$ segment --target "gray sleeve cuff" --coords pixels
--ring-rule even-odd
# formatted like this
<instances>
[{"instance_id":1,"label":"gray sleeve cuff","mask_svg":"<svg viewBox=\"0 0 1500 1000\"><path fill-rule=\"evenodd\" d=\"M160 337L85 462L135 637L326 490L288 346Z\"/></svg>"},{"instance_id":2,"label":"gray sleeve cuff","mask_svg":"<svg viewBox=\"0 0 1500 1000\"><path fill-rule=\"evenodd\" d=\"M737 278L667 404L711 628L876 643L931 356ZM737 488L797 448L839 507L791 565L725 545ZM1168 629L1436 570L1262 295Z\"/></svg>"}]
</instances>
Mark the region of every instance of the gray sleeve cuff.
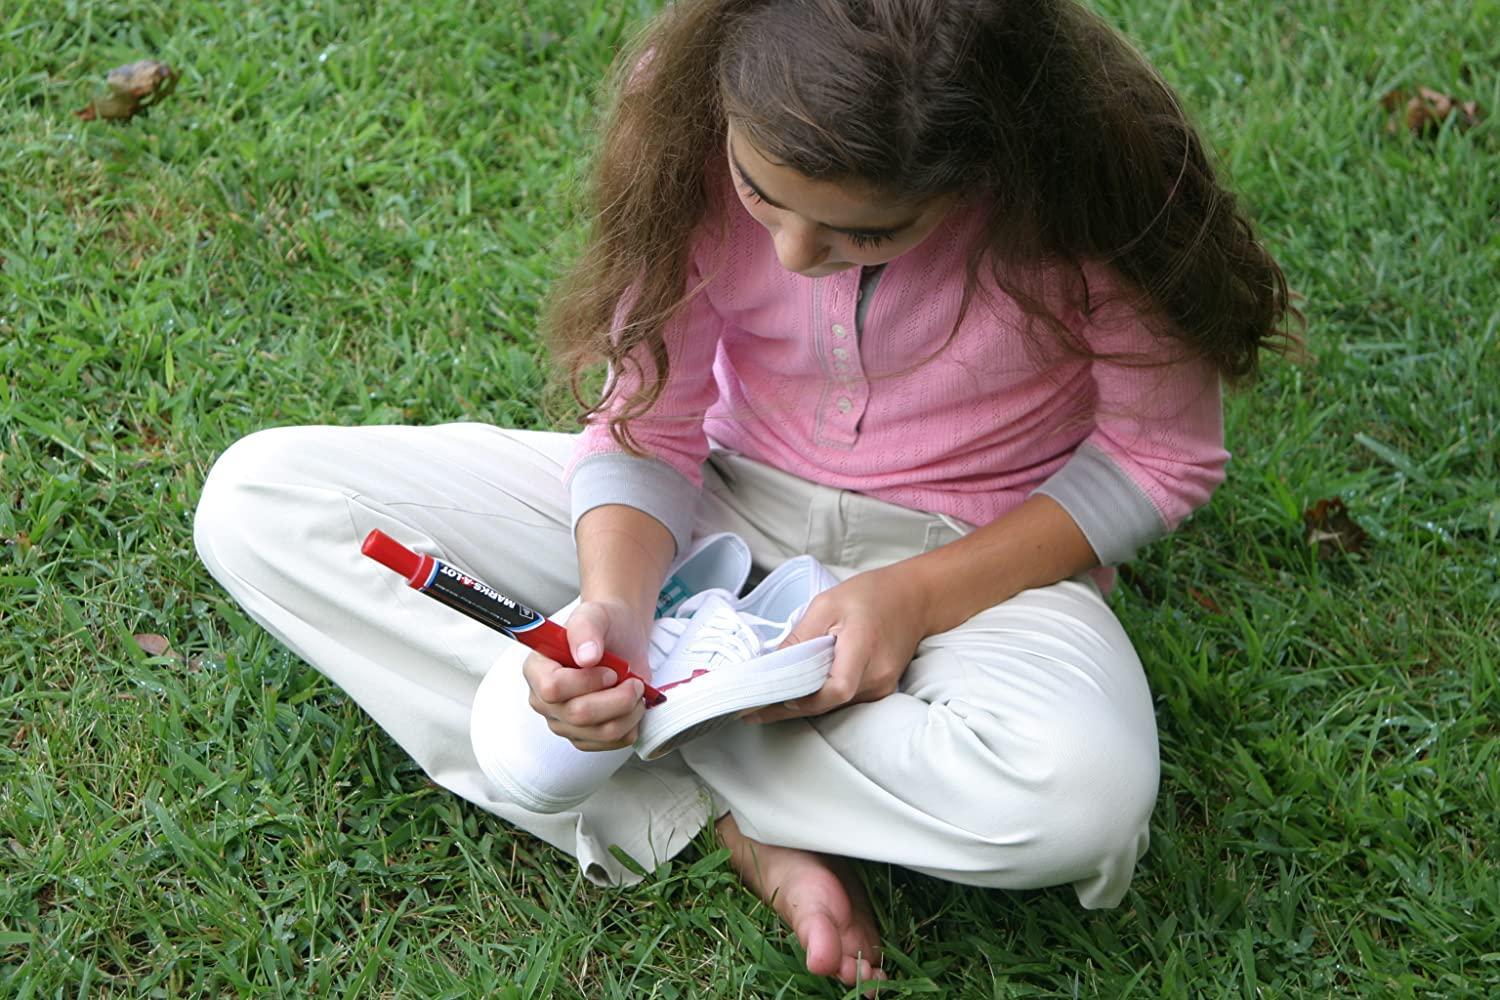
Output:
<instances>
[{"instance_id":1,"label":"gray sleeve cuff","mask_svg":"<svg viewBox=\"0 0 1500 1000\"><path fill-rule=\"evenodd\" d=\"M621 453L605 453L583 459L573 470L570 483L572 522L575 532L579 518L595 507L611 504L619 504L637 509L659 520L672 534L679 554L687 551L690 543L699 489L668 464L655 459L637 457Z\"/></svg>"},{"instance_id":2,"label":"gray sleeve cuff","mask_svg":"<svg viewBox=\"0 0 1500 1000\"><path fill-rule=\"evenodd\" d=\"M1091 445L1085 444L1079 447L1072 457L1034 492L1048 496L1061 505L1078 525L1103 565L1118 565L1133 557L1137 549L1166 534L1166 524L1159 511L1137 484L1104 453Z\"/></svg>"}]
</instances>

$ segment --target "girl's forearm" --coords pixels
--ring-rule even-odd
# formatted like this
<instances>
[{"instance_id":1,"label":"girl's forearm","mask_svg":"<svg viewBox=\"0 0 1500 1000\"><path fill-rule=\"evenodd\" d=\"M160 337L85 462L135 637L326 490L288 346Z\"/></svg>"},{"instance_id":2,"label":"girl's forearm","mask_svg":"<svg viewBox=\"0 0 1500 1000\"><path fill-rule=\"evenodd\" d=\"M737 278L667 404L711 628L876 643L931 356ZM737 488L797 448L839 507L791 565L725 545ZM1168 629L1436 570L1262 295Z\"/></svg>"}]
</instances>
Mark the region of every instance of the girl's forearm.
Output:
<instances>
[{"instance_id":1,"label":"girl's forearm","mask_svg":"<svg viewBox=\"0 0 1500 1000\"><path fill-rule=\"evenodd\" d=\"M918 593L923 595L924 636L950 630L977 613L1028 589L1049 585L1099 565L1098 558L1072 517L1055 501L1044 495L1033 495L1015 509L955 541L891 567L912 575Z\"/></svg>"},{"instance_id":2,"label":"girl's forearm","mask_svg":"<svg viewBox=\"0 0 1500 1000\"><path fill-rule=\"evenodd\" d=\"M675 543L669 530L657 519L637 509L622 505L604 505L588 511L577 523L576 534L582 598L587 601L622 601L648 619L654 610L658 594L674 555Z\"/></svg>"}]
</instances>

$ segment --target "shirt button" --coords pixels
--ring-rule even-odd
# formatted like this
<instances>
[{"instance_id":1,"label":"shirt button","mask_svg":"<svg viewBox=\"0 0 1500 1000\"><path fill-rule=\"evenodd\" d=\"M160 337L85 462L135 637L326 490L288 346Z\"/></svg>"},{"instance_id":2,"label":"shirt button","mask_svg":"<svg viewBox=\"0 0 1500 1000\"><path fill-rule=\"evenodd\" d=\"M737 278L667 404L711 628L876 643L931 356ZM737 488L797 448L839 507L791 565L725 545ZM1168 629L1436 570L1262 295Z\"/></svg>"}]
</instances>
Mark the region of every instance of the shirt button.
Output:
<instances>
[{"instance_id":1,"label":"shirt button","mask_svg":"<svg viewBox=\"0 0 1500 1000\"><path fill-rule=\"evenodd\" d=\"M846 396L844 397L840 397L837 402L837 407L840 413L848 413L852 407L852 402L850 398Z\"/></svg>"},{"instance_id":2,"label":"shirt button","mask_svg":"<svg viewBox=\"0 0 1500 1000\"><path fill-rule=\"evenodd\" d=\"M846 336L847 332L845 328L842 324L836 323L832 325L832 332L835 337L842 338Z\"/></svg>"},{"instance_id":3,"label":"shirt button","mask_svg":"<svg viewBox=\"0 0 1500 1000\"><path fill-rule=\"evenodd\" d=\"M841 347L836 347L833 351L834 357L840 360L845 360L848 356L848 351Z\"/></svg>"}]
</instances>

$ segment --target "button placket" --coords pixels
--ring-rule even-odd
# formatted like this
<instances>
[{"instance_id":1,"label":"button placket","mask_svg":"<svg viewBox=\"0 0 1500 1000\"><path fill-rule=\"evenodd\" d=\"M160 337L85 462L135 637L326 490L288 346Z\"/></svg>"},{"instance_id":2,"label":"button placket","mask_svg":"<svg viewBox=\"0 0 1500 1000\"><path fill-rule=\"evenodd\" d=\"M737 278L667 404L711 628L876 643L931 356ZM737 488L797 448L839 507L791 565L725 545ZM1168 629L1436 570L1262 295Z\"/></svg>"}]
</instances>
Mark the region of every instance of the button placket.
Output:
<instances>
[{"instance_id":1,"label":"button placket","mask_svg":"<svg viewBox=\"0 0 1500 1000\"><path fill-rule=\"evenodd\" d=\"M819 402L817 437L826 443L846 447L852 446L858 438L858 428L867 400L867 388L862 369L854 324L854 314L857 307L858 270L825 280L823 303L827 311L822 314L816 351L820 354L828 380Z\"/></svg>"},{"instance_id":2,"label":"button placket","mask_svg":"<svg viewBox=\"0 0 1500 1000\"><path fill-rule=\"evenodd\" d=\"M840 393L832 400L838 423L852 439L857 435L857 427L863 412L865 389L863 374L859 362L857 345L851 335L852 325L841 321L832 323L830 330L834 338L831 352L833 369L839 383ZM853 309L858 309L859 270L853 271Z\"/></svg>"}]
</instances>

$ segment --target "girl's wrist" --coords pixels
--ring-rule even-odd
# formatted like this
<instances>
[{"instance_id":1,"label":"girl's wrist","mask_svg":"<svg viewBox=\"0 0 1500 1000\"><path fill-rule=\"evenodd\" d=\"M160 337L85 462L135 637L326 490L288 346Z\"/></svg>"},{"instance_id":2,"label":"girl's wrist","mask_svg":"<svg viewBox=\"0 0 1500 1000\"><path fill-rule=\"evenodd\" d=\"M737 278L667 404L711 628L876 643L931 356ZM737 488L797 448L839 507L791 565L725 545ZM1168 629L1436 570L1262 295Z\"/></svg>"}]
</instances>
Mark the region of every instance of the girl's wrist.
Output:
<instances>
[{"instance_id":1,"label":"girl's wrist","mask_svg":"<svg viewBox=\"0 0 1500 1000\"><path fill-rule=\"evenodd\" d=\"M932 571L931 561L924 554L911 557L876 571L885 577L883 585L892 587L900 596L900 602L905 611L904 617L917 623L923 638L944 630L939 624L942 586Z\"/></svg>"},{"instance_id":2,"label":"girl's wrist","mask_svg":"<svg viewBox=\"0 0 1500 1000\"><path fill-rule=\"evenodd\" d=\"M655 616L655 599L646 600L634 593L619 593L607 589L592 591L586 588L581 594L581 599L586 602L598 603L619 611L624 616L629 619L648 622Z\"/></svg>"},{"instance_id":3,"label":"girl's wrist","mask_svg":"<svg viewBox=\"0 0 1500 1000\"><path fill-rule=\"evenodd\" d=\"M1098 560L1079 528L1066 511L1049 498L1041 495L1027 499L1020 507L950 543L907 560L926 636L948 631L983 610L999 604L1027 589L1047 586L1098 565Z\"/></svg>"},{"instance_id":4,"label":"girl's wrist","mask_svg":"<svg viewBox=\"0 0 1500 1000\"><path fill-rule=\"evenodd\" d=\"M658 594L673 552L672 536L658 520L638 510L618 504L593 509L580 519L577 532L581 597L586 600L621 604L642 620L649 620L654 611Z\"/></svg>"}]
</instances>

